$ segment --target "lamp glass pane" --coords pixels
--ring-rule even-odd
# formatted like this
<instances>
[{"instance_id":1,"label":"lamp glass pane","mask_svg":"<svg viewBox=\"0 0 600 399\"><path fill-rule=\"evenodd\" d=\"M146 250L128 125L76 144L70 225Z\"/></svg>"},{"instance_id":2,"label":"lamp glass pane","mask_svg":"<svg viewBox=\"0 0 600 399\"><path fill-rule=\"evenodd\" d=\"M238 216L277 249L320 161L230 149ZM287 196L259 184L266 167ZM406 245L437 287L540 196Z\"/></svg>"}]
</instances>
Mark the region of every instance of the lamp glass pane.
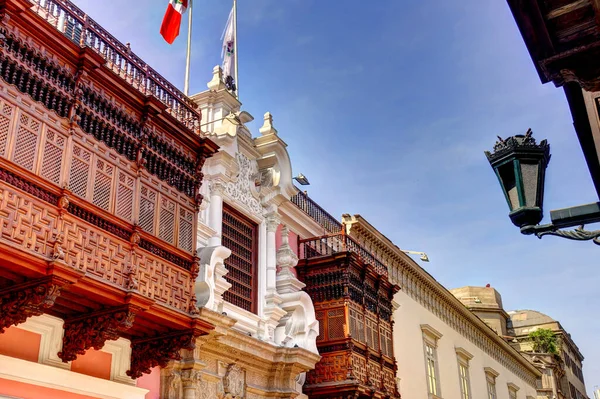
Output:
<instances>
[{"instance_id":1,"label":"lamp glass pane","mask_svg":"<svg viewBox=\"0 0 600 399\"><path fill-rule=\"evenodd\" d=\"M537 201L538 173L539 168L537 163L521 163L521 172L526 206L531 207L538 206Z\"/></svg>"},{"instance_id":2,"label":"lamp glass pane","mask_svg":"<svg viewBox=\"0 0 600 399\"><path fill-rule=\"evenodd\" d=\"M520 206L514 170L514 165L512 161L498 167L498 171L503 187L508 198L509 204L511 211L519 208Z\"/></svg>"}]
</instances>

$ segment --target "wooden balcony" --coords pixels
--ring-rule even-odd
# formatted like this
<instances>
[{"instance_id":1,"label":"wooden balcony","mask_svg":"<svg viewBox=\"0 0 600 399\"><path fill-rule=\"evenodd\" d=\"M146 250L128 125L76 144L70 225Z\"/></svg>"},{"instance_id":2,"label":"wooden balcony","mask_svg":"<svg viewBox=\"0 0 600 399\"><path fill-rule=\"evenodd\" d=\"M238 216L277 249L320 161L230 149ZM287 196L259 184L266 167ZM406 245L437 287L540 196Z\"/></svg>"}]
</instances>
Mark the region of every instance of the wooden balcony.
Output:
<instances>
[{"instance_id":1,"label":"wooden balcony","mask_svg":"<svg viewBox=\"0 0 600 399\"><path fill-rule=\"evenodd\" d=\"M392 340L392 298L399 288L388 281L386 265L351 238L341 233L299 240L299 262L296 268L300 280L306 284L306 290L313 301L320 329L317 345L322 358L314 370L308 373L304 391L312 398L343 398L351 396L358 398L399 398L395 381L396 369Z\"/></svg>"},{"instance_id":2,"label":"wooden balcony","mask_svg":"<svg viewBox=\"0 0 600 399\"><path fill-rule=\"evenodd\" d=\"M178 357L181 348L192 348L196 337L206 333L214 327L200 319L193 287L199 268L195 237L203 162L219 148L196 131L200 116L174 88L131 53L123 53L119 43L68 1L58 1L0 0L0 15L9 15L0 22L0 147L0 331L23 322L30 316L46 313L65 319L63 347L58 356L67 363L91 348L101 349L105 341L124 337L132 340L131 376L135 378ZM83 20L80 44L68 33Z\"/></svg>"}]
</instances>

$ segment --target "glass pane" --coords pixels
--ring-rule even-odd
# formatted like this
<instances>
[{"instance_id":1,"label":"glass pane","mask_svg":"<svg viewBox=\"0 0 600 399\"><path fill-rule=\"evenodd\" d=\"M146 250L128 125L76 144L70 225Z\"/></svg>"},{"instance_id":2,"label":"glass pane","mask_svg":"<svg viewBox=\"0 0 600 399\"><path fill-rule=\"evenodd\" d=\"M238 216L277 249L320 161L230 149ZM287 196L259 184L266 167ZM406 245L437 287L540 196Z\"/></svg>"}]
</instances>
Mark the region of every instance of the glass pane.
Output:
<instances>
[{"instance_id":1,"label":"glass pane","mask_svg":"<svg viewBox=\"0 0 600 399\"><path fill-rule=\"evenodd\" d=\"M531 207L536 206L536 202L538 181L538 165L536 164L521 163L521 171L524 191L526 206Z\"/></svg>"},{"instance_id":2,"label":"glass pane","mask_svg":"<svg viewBox=\"0 0 600 399\"><path fill-rule=\"evenodd\" d=\"M498 173L500 177L503 187L508 198L511 211L519 208L520 206L514 171L514 165L512 161L503 165L498 168Z\"/></svg>"}]
</instances>

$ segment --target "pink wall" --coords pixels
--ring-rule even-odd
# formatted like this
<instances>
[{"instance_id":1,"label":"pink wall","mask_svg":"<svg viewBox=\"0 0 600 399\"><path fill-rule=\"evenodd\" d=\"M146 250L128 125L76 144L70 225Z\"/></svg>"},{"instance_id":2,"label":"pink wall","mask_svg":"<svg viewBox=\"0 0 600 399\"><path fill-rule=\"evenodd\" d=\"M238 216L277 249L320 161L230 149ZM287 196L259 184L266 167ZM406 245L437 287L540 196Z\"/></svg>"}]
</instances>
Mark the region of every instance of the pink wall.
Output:
<instances>
[{"instance_id":1,"label":"pink wall","mask_svg":"<svg viewBox=\"0 0 600 399\"><path fill-rule=\"evenodd\" d=\"M12 396L16 398L29 399L95 399L95 398L88 396L76 394L60 390L43 387L10 380L0 379L0 395Z\"/></svg>"},{"instance_id":2,"label":"pink wall","mask_svg":"<svg viewBox=\"0 0 600 399\"><path fill-rule=\"evenodd\" d=\"M0 354L7 356L29 361L38 362L39 351L40 347L41 336L38 334L18 328L13 326L5 330L4 334L0 334Z\"/></svg>"},{"instance_id":3,"label":"pink wall","mask_svg":"<svg viewBox=\"0 0 600 399\"><path fill-rule=\"evenodd\" d=\"M136 380L136 385L141 388L144 388L149 390L144 399L160 399L160 367L154 367L149 374L145 374L141 377Z\"/></svg>"},{"instance_id":4,"label":"pink wall","mask_svg":"<svg viewBox=\"0 0 600 399\"><path fill-rule=\"evenodd\" d=\"M76 360L71 363L71 371L99 378L110 380L112 354L92 349L88 349L84 355L79 355Z\"/></svg>"}]
</instances>

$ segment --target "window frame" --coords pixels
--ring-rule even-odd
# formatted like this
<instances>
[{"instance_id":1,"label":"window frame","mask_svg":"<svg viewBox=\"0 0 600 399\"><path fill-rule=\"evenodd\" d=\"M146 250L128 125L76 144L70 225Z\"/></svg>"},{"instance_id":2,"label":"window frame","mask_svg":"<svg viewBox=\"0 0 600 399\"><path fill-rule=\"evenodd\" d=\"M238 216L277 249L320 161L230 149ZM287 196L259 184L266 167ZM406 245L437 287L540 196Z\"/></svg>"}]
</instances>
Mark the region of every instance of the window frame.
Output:
<instances>
[{"instance_id":1,"label":"window frame","mask_svg":"<svg viewBox=\"0 0 600 399\"><path fill-rule=\"evenodd\" d=\"M486 376L487 388L487 393L488 399L498 399L496 379L499 375L499 373L493 369L489 367L484 367L484 372Z\"/></svg>"},{"instance_id":2,"label":"window frame","mask_svg":"<svg viewBox=\"0 0 600 399\"><path fill-rule=\"evenodd\" d=\"M509 399L518 399L518 392L520 388L515 384L513 383L508 383L507 385L508 389Z\"/></svg>"},{"instance_id":3,"label":"window frame","mask_svg":"<svg viewBox=\"0 0 600 399\"><path fill-rule=\"evenodd\" d=\"M455 349L457 356L458 369L459 377L459 382L461 395L461 399L473 399L470 381L470 373L469 362L474 356L463 348L457 346Z\"/></svg>"},{"instance_id":4,"label":"window frame","mask_svg":"<svg viewBox=\"0 0 600 399\"><path fill-rule=\"evenodd\" d=\"M440 380L439 363L437 349L439 340L443 335L429 325L421 325L421 327L423 338L424 354L426 382L428 395L428 398L433 399L437 399L441 398L441 387Z\"/></svg>"},{"instance_id":5,"label":"window frame","mask_svg":"<svg viewBox=\"0 0 600 399\"><path fill-rule=\"evenodd\" d=\"M250 275L252 279L251 289L252 293L250 300L251 304L250 310L238 306L224 298L225 301L243 310L254 314L258 314L258 272L259 230L259 224L227 203L223 201L222 212L223 216L221 221L222 227L222 240L225 221L224 220L224 213L228 213L252 229L252 256L251 254L252 272ZM225 260L224 265L227 269L227 264L231 257L231 256ZM229 273L224 276L226 281L230 283L228 276ZM233 248L227 248L231 250ZM237 294L232 294L238 296Z\"/></svg>"}]
</instances>

